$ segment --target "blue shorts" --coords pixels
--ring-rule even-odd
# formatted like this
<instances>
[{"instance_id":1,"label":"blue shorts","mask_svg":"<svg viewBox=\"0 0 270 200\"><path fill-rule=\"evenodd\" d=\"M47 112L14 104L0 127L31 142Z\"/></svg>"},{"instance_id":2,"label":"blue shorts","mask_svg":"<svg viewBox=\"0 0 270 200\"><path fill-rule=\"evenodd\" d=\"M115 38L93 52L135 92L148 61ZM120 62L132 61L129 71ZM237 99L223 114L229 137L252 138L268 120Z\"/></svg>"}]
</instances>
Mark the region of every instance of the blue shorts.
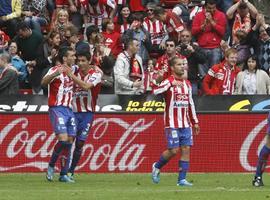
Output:
<instances>
[{"instance_id":1,"label":"blue shorts","mask_svg":"<svg viewBox=\"0 0 270 200\"><path fill-rule=\"evenodd\" d=\"M92 112L76 112L78 113L74 113L77 127L77 132L76 139L78 140L85 141L87 138L89 133L89 129L90 129L92 124L93 118L94 113Z\"/></svg>"},{"instance_id":2,"label":"blue shorts","mask_svg":"<svg viewBox=\"0 0 270 200\"><path fill-rule=\"evenodd\" d=\"M170 148L175 148L183 146L191 146L193 145L193 141L192 130L191 128L166 128L165 131L166 136L167 140L167 146L170 150Z\"/></svg>"},{"instance_id":3,"label":"blue shorts","mask_svg":"<svg viewBox=\"0 0 270 200\"><path fill-rule=\"evenodd\" d=\"M50 107L49 110L49 116L51 123L53 127L54 132L57 134L67 133L69 137L70 136L75 137L76 135L76 129L75 118L73 113L71 109L67 107L61 106L56 106L54 107Z\"/></svg>"}]
</instances>

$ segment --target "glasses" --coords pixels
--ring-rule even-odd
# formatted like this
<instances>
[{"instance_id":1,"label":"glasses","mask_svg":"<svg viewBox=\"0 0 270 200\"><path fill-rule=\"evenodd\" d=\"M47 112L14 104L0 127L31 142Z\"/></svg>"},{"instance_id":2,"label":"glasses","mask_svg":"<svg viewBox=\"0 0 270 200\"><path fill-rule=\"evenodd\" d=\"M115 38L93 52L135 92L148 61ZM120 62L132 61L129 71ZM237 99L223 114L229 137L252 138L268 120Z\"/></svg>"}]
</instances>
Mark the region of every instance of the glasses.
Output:
<instances>
[{"instance_id":1,"label":"glasses","mask_svg":"<svg viewBox=\"0 0 270 200\"><path fill-rule=\"evenodd\" d=\"M153 9L148 9L145 11L149 12L153 12Z\"/></svg>"},{"instance_id":2,"label":"glasses","mask_svg":"<svg viewBox=\"0 0 270 200\"><path fill-rule=\"evenodd\" d=\"M166 47L175 47L175 45L173 44L166 44Z\"/></svg>"}]
</instances>

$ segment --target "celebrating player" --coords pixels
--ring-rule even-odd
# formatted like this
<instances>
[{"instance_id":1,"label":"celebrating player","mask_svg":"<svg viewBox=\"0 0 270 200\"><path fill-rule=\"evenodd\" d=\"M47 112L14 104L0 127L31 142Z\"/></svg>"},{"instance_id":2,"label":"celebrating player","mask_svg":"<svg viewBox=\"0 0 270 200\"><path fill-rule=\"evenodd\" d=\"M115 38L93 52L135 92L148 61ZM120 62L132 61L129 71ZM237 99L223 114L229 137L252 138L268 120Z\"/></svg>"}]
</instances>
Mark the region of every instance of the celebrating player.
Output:
<instances>
[{"instance_id":1,"label":"celebrating player","mask_svg":"<svg viewBox=\"0 0 270 200\"><path fill-rule=\"evenodd\" d=\"M165 132L167 140L167 148L162 154L160 158L157 162L153 163L152 170L152 179L154 183L159 183L160 179L160 169L173 157L181 150L181 158L179 162L179 173L177 185L182 186L192 186L192 184L186 180L186 174L189 168L190 152L190 148L193 144L192 129L192 125L194 128L195 134L199 134L199 129L198 120L196 115L194 103L192 98L192 94L191 83L187 80L183 78L184 73L184 69L186 60L184 58L174 57L169 61L169 67L170 65L173 74L163 81L161 83L158 87L153 90L153 94L164 94L166 104L165 117Z\"/></svg>"},{"instance_id":2,"label":"celebrating player","mask_svg":"<svg viewBox=\"0 0 270 200\"><path fill-rule=\"evenodd\" d=\"M47 180L52 181L53 179L55 163L61 153L61 169L59 181L62 182L74 182L67 175L69 164L70 150L72 145L73 137L75 137L76 133L75 117L72 111L72 105L73 85L73 81L67 74L68 71L71 71L76 59L75 55L75 51L70 48L66 47L59 50L59 59L62 64L51 68L48 72L43 78L41 83L44 87L48 85L48 95L49 115L52 126L55 133L57 137L58 141L54 148L48 167L46 176Z\"/></svg>"},{"instance_id":3,"label":"celebrating player","mask_svg":"<svg viewBox=\"0 0 270 200\"><path fill-rule=\"evenodd\" d=\"M91 58L90 53L86 52L82 52L77 54L77 63L80 69L74 73L76 74L70 73L69 75L75 82L74 88L73 99L72 104L73 102L73 111L75 116L77 128L77 132L75 144L75 148L73 153L73 157L71 165L69 169L69 178L74 181L74 171L80 159L82 152L83 146L87 138L91 125L93 118L93 114L95 110L96 103L100 89L100 85L101 81L102 73L100 70L96 70L95 66L90 65Z\"/></svg>"}]
</instances>

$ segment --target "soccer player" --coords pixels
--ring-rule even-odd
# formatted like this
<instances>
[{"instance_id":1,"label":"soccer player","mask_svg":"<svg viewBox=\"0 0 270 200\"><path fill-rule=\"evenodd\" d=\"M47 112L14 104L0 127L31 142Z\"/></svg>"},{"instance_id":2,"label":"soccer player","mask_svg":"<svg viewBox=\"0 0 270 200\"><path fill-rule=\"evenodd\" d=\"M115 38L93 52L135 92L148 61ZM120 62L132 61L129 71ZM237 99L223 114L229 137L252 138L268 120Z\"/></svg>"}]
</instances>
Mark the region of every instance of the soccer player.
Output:
<instances>
[{"instance_id":1,"label":"soccer player","mask_svg":"<svg viewBox=\"0 0 270 200\"><path fill-rule=\"evenodd\" d=\"M43 78L41 83L44 87L48 85L48 95L49 115L52 126L58 140L58 141L54 148L53 153L49 162L46 177L48 181L53 181L54 170L55 164L58 159L59 155L61 155L61 169L59 181L69 183L74 181L70 179L67 175L68 170L69 166L70 150L72 145L73 138L76 134L75 118L72 109L73 82L73 81L67 74L71 69L74 65L76 57L75 52L72 48L61 48L58 53L61 64L51 68Z\"/></svg>"},{"instance_id":2,"label":"soccer player","mask_svg":"<svg viewBox=\"0 0 270 200\"><path fill-rule=\"evenodd\" d=\"M77 54L77 62L79 69L74 74L70 72L69 76L73 79L75 83L74 87L73 100L72 102L73 106L73 111L76 119L77 131L74 151L71 165L69 169L69 178L74 181L74 171L80 159L85 141L86 141L93 119L93 115L95 111L96 102L100 91L100 86L102 74L101 70L96 70L96 66L90 65L91 57L90 52L81 52Z\"/></svg>"},{"instance_id":3,"label":"soccer player","mask_svg":"<svg viewBox=\"0 0 270 200\"><path fill-rule=\"evenodd\" d=\"M264 186L262 178L263 173L267 164L267 161L270 154L270 114L269 112L268 119L268 126L267 131L266 142L262 149L261 149L258 160L257 164L257 168L256 171L255 176L252 182L252 185L256 187Z\"/></svg>"},{"instance_id":4,"label":"soccer player","mask_svg":"<svg viewBox=\"0 0 270 200\"><path fill-rule=\"evenodd\" d=\"M177 184L179 186L192 186L192 184L186 180L186 175L189 168L190 154L190 148L193 144L192 127L194 128L195 134L199 134L199 129L198 120L196 115L194 103L192 97L192 92L191 83L183 77L184 73L185 62L186 62L185 58L174 57L169 60L169 65L173 74L163 81L161 83L158 87L153 90L153 94L164 94L166 104L165 115L165 132L167 140L167 148L162 154L157 162L153 163L152 170L152 181L155 183L159 183L160 179L160 169L173 157L181 150L181 158L179 162L179 174Z\"/></svg>"}]
</instances>

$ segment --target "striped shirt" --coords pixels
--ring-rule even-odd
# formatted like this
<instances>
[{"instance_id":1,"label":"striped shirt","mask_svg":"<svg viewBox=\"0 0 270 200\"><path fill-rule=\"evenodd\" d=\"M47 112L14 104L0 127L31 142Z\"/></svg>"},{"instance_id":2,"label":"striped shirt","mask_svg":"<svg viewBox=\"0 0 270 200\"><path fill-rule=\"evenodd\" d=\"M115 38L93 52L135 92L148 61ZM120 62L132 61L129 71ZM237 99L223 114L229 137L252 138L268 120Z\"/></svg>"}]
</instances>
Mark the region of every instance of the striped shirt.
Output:
<instances>
[{"instance_id":1,"label":"striped shirt","mask_svg":"<svg viewBox=\"0 0 270 200\"><path fill-rule=\"evenodd\" d=\"M147 16L144 20L143 25L146 30L150 33L151 39L152 44L157 45L159 45L162 41L166 35L166 31L165 26L161 21L157 20L153 22Z\"/></svg>"},{"instance_id":2,"label":"striped shirt","mask_svg":"<svg viewBox=\"0 0 270 200\"><path fill-rule=\"evenodd\" d=\"M49 83L48 88L48 103L49 107L56 106L63 106L67 107L72 108L72 104L71 104L73 92L73 80L65 73L61 73L60 75L56 77ZM61 67L59 66L61 65L50 68L49 70L45 76L50 75L57 71L58 67Z\"/></svg>"},{"instance_id":3,"label":"striped shirt","mask_svg":"<svg viewBox=\"0 0 270 200\"><path fill-rule=\"evenodd\" d=\"M78 78L87 83L91 83L95 86L87 91L84 90L77 84L74 85L73 101L72 102L73 108L73 112L93 112L95 111L96 103L100 89L101 77L102 77L101 73L98 72L93 69L90 69L87 75L84 75L78 71L75 74Z\"/></svg>"},{"instance_id":4,"label":"striped shirt","mask_svg":"<svg viewBox=\"0 0 270 200\"><path fill-rule=\"evenodd\" d=\"M164 94L166 105L166 109L164 113L165 117L165 127L176 128L185 128L190 127L194 124L199 122L196 115L195 106L192 97L191 84L188 80L182 79L177 79L173 76L170 77L161 82L161 84L153 90L154 95L160 94ZM176 81L179 83L176 85L172 85Z\"/></svg>"}]
</instances>

